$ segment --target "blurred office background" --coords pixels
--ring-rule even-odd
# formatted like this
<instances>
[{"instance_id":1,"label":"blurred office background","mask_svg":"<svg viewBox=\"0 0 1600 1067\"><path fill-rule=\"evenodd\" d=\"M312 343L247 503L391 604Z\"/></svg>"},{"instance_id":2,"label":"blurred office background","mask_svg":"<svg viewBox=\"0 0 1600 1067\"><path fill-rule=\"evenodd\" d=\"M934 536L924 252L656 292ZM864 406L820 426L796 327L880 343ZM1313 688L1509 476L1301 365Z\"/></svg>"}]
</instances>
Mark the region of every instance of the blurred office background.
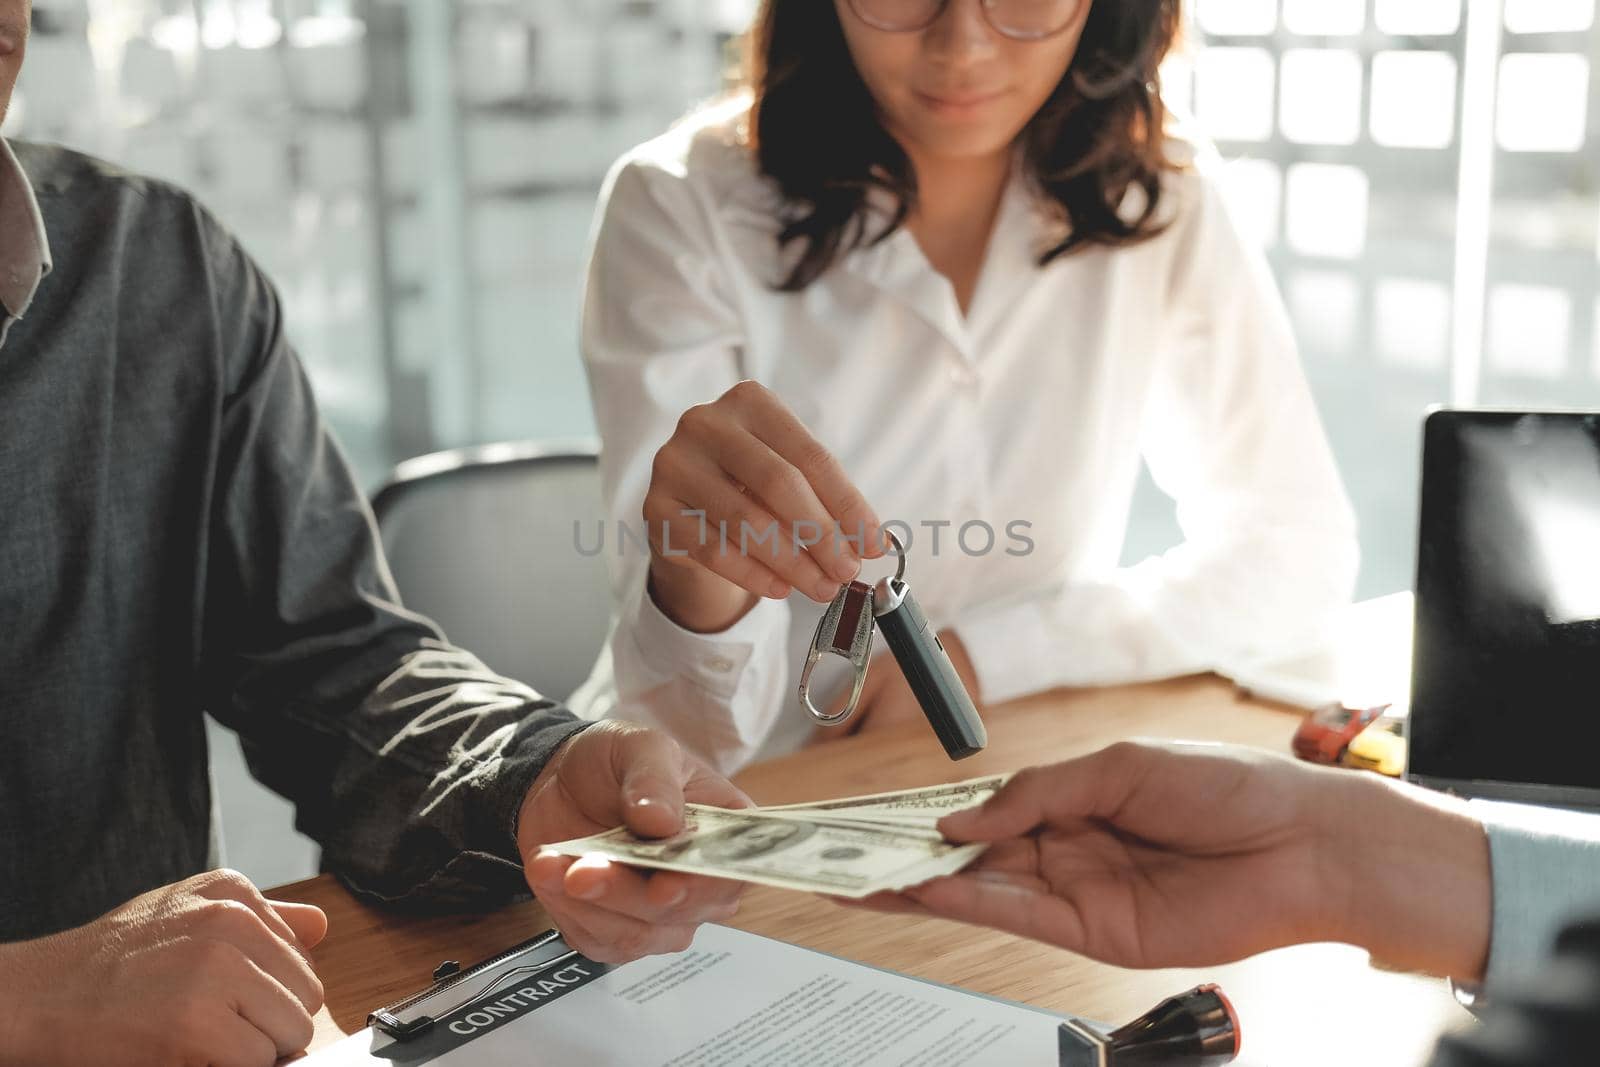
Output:
<instances>
[{"instance_id":1,"label":"blurred office background","mask_svg":"<svg viewBox=\"0 0 1600 1067\"><path fill-rule=\"evenodd\" d=\"M598 185L611 160L719 90L754 0L35 0L35 32L6 135L63 142L190 187L236 232L282 288L292 336L365 485L377 486L397 460L443 447L518 438L574 439L594 430L575 342L584 251ZM1227 156L1239 217L1270 256L1296 326L1306 365L1363 526L1363 598L1411 584L1419 415L1429 403L1600 406L1600 197L1597 192L1594 0L1191 0L1192 45L1166 71L1168 96L1195 115ZM310 872L310 845L283 846L284 806L243 782L236 746L219 735L219 772L231 861L266 885ZM1165 547L1176 534L1169 505L1146 485L1133 518L1129 558Z\"/></svg>"}]
</instances>

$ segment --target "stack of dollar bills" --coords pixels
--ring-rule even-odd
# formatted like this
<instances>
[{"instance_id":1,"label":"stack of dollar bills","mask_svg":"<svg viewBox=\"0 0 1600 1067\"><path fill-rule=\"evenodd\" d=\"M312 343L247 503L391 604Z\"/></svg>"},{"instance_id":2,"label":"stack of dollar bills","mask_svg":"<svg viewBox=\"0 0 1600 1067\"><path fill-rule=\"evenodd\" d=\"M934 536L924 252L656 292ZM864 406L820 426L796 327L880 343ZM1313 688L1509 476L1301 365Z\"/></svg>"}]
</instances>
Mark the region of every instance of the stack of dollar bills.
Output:
<instances>
[{"instance_id":1,"label":"stack of dollar bills","mask_svg":"<svg viewBox=\"0 0 1600 1067\"><path fill-rule=\"evenodd\" d=\"M597 835L549 845L549 849L572 857L598 854L628 865L686 872L849 898L905 888L962 869L985 848L982 844L957 845L943 840L936 821L954 811L981 804L1001 786L1005 776L992 776L951 784L805 804L734 810L687 804L684 830L671 838L645 840L620 827Z\"/></svg>"}]
</instances>

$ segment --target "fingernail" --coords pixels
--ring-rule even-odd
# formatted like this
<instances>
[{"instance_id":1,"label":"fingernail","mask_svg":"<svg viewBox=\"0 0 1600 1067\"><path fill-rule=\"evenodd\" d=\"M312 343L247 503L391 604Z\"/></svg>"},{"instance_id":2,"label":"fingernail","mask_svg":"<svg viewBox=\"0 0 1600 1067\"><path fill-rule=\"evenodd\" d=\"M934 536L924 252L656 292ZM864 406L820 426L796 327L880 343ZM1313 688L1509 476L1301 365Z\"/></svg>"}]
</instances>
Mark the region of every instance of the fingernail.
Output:
<instances>
[{"instance_id":1,"label":"fingernail","mask_svg":"<svg viewBox=\"0 0 1600 1067\"><path fill-rule=\"evenodd\" d=\"M937 825L941 832L955 832L959 833L970 829L976 816L976 810L966 810L953 813L940 819Z\"/></svg>"},{"instance_id":2,"label":"fingernail","mask_svg":"<svg viewBox=\"0 0 1600 1067\"><path fill-rule=\"evenodd\" d=\"M583 900L595 900L605 893L605 884L600 881L594 881L569 894Z\"/></svg>"},{"instance_id":3,"label":"fingernail","mask_svg":"<svg viewBox=\"0 0 1600 1067\"><path fill-rule=\"evenodd\" d=\"M688 891L687 887L679 887L670 898L666 906L670 908L681 905L688 898Z\"/></svg>"},{"instance_id":4,"label":"fingernail","mask_svg":"<svg viewBox=\"0 0 1600 1067\"><path fill-rule=\"evenodd\" d=\"M653 795L646 794L634 796L631 801L636 808L642 810L657 810L664 811L676 818L681 814L673 806Z\"/></svg>"},{"instance_id":5,"label":"fingernail","mask_svg":"<svg viewBox=\"0 0 1600 1067\"><path fill-rule=\"evenodd\" d=\"M1021 889L1011 873L995 870L970 872L970 877L985 883L1015 889Z\"/></svg>"}]
</instances>

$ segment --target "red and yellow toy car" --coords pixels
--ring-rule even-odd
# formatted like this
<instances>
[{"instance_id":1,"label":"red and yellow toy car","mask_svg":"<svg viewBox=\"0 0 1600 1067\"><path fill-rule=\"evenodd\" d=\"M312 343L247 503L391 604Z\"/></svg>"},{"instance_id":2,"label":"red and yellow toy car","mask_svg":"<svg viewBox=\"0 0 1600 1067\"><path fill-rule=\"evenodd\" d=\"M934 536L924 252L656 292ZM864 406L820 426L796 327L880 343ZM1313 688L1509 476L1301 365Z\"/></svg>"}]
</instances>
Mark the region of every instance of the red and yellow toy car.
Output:
<instances>
[{"instance_id":1,"label":"red and yellow toy car","mask_svg":"<svg viewBox=\"0 0 1600 1067\"><path fill-rule=\"evenodd\" d=\"M1303 720L1293 739L1293 750L1300 759L1323 764L1339 764L1353 741L1382 716L1389 706L1385 704L1366 708L1353 708L1341 705L1330 705L1319 709Z\"/></svg>"}]
</instances>

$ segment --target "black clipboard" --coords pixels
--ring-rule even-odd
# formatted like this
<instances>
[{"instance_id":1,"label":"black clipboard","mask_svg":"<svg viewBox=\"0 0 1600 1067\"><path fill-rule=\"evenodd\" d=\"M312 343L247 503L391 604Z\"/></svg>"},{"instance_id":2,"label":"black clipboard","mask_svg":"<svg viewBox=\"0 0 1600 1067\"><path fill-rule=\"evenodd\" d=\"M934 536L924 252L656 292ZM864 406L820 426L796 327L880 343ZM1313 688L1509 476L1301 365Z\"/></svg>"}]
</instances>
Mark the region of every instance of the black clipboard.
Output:
<instances>
[{"instance_id":1,"label":"black clipboard","mask_svg":"<svg viewBox=\"0 0 1600 1067\"><path fill-rule=\"evenodd\" d=\"M443 962L434 972L434 984L395 1003L376 1009L368 1014L367 1025L399 1042L412 1043L434 1032L437 1027L469 1013L487 1013L506 1020L556 997L571 988L576 988L613 969L611 965L594 963L566 944L557 930L548 930L462 971L454 961ZM581 972L581 980L573 976L554 983L550 977L564 973ZM503 1011L496 1012L497 1001Z\"/></svg>"}]
</instances>

